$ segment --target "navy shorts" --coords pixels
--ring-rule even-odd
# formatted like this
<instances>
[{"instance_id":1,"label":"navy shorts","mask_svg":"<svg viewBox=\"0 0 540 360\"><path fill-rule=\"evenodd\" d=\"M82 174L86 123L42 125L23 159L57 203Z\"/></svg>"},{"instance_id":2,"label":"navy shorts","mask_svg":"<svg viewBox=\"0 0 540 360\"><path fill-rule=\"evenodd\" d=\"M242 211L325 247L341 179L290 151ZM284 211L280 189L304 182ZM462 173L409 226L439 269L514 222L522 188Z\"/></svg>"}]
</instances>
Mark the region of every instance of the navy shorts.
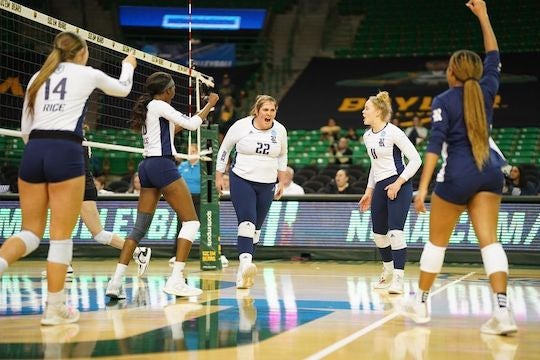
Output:
<instances>
[{"instance_id":1,"label":"navy shorts","mask_svg":"<svg viewBox=\"0 0 540 360\"><path fill-rule=\"evenodd\" d=\"M71 140L63 139L39 138L31 138L25 147L23 156L21 162L19 173L20 178L25 181L31 183L52 183L64 181L84 175L85 171L83 151L81 144Z\"/></svg>"},{"instance_id":2,"label":"navy shorts","mask_svg":"<svg viewBox=\"0 0 540 360\"><path fill-rule=\"evenodd\" d=\"M454 204L462 205L466 205L471 198L477 193L482 191L491 192L498 194L502 194L504 182L504 175L500 168L495 167L493 168L488 168L481 173L475 176L469 176L456 178L442 182L437 182L433 192L444 200Z\"/></svg>"},{"instance_id":3,"label":"navy shorts","mask_svg":"<svg viewBox=\"0 0 540 360\"><path fill-rule=\"evenodd\" d=\"M257 230L261 228L268 213L272 203L274 195L275 183L262 183L250 181L242 178L230 170L230 192L231 200L237 216L238 224L245 221L251 222L255 225Z\"/></svg>"},{"instance_id":4,"label":"navy shorts","mask_svg":"<svg viewBox=\"0 0 540 360\"><path fill-rule=\"evenodd\" d=\"M395 199L391 201L387 195L387 191L383 189L397 180L398 174L389 178L377 182L372 196L371 212L373 233L385 235L390 230L403 230L411 204L413 191L411 181L408 181L403 184Z\"/></svg>"},{"instance_id":5,"label":"navy shorts","mask_svg":"<svg viewBox=\"0 0 540 360\"><path fill-rule=\"evenodd\" d=\"M150 157L146 158L139 164L138 173L141 185L144 188L154 188L161 189L173 182L181 178L175 162L172 157L157 156L155 157Z\"/></svg>"}]
</instances>

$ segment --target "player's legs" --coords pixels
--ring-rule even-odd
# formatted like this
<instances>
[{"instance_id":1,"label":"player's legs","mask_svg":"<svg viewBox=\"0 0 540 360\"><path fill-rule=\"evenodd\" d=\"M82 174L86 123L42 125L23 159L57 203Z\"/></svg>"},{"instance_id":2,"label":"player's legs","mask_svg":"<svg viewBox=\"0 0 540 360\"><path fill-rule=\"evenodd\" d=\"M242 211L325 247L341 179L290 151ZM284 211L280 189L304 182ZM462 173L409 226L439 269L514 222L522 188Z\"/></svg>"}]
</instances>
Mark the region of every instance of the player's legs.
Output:
<instances>
[{"instance_id":1,"label":"player's legs","mask_svg":"<svg viewBox=\"0 0 540 360\"><path fill-rule=\"evenodd\" d=\"M497 240L497 229L498 217L501 199L501 195L491 192L478 192L468 203L468 212L481 248L482 256L485 270L489 278L494 296L495 310L494 317L482 326L482 332L493 334L509 334L517 331L517 327L508 306L507 291L508 263L507 257L502 246Z\"/></svg>"},{"instance_id":2,"label":"player's legs","mask_svg":"<svg viewBox=\"0 0 540 360\"><path fill-rule=\"evenodd\" d=\"M13 263L22 257L27 255L37 248L45 230L47 216L48 200L47 183L29 183L19 178L18 182L19 190L19 198L22 216L22 232L13 235L4 242L0 248L0 275L7 269L8 265Z\"/></svg>"},{"instance_id":3,"label":"player's legs","mask_svg":"<svg viewBox=\"0 0 540 360\"><path fill-rule=\"evenodd\" d=\"M254 247L253 252L255 252L255 249L260 239L261 231L262 226L267 216L271 206L273 200L274 194L274 184L258 184L256 190L256 216L255 231L254 235L253 240Z\"/></svg>"},{"instance_id":4,"label":"player's legs","mask_svg":"<svg viewBox=\"0 0 540 360\"><path fill-rule=\"evenodd\" d=\"M383 182L379 182L375 186L372 197L371 209L372 231L373 229L374 240L383 262L383 270L380 275L377 282L373 284L373 288L378 289L386 289L390 286L393 274L394 266L391 247L389 239L387 235L388 229L388 198L385 190L384 189L385 185Z\"/></svg>"},{"instance_id":5,"label":"player's legs","mask_svg":"<svg viewBox=\"0 0 540 360\"><path fill-rule=\"evenodd\" d=\"M388 226L389 230L387 235L392 251L393 265L394 267L392 281L388 291L392 294L399 294L403 293L404 281L404 273L407 251L407 246L403 230L410 207L413 191L411 182L405 182L401 188L397 196L394 200L387 199L388 219Z\"/></svg>"},{"instance_id":6,"label":"player's legs","mask_svg":"<svg viewBox=\"0 0 540 360\"><path fill-rule=\"evenodd\" d=\"M171 274L165 286L164 291L172 295L181 296L199 296L203 291L186 284L184 273L185 266L193 243L200 226L197 213L188 187L183 179L180 178L161 189L166 200L176 213L178 218L182 220L182 225L176 241L177 246L176 257Z\"/></svg>"}]
</instances>

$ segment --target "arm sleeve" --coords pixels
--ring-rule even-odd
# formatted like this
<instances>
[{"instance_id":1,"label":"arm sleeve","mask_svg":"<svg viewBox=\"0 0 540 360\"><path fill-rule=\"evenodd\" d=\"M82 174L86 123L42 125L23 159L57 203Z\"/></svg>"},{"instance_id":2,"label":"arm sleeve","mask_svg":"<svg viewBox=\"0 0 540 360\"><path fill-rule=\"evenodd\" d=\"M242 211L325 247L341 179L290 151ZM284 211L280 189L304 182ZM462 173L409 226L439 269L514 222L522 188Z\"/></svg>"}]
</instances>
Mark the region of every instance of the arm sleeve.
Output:
<instances>
[{"instance_id":1,"label":"arm sleeve","mask_svg":"<svg viewBox=\"0 0 540 360\"><path fill-rule=\"evenodd\" d=\"M223 173L225 172L231 150L238 140L238 126L234 126L239 123L237 122L231 127L225 136L219 149L217 156L216 171Z\"/></svg>"},{"instance_id":2,"label":"arm sleeve","mask_svg":"<svg viewBox=\"0 0 540 360\"><path fill-rule=\"evenodd\" d=\"M122 62L122 70L119 79L116 79L107 75L100 70L94 69L96 73L95 80L95 86L101 90L106 94L111 96L122 97L127 96L130 92L132 87L133 81L133 77L134 69L132 65L128 63Z\"/></svg>"},{"instance_id":3,"label":"arm sleeve","mask_svg":"<svg viewBox=\"0 0 540 360\"><path fill-rule=\"evenodd\" d=\"M170 105L164 102L160 102L160 115L169 121L174 123L176 125L180 126L185 129L193 131L198 129L202 123L202 119L197 115L190 117L181 113L175 109Z\"/></svg>"},{"instance_id":4,"label":"arm sleeve","mask_svg":"<svg viewBox=\"0 0 540 360\"><path fill-rule=\"evenodd\" d=\"M369 174L368 179L367 188L375 188L375 183L373 171L371 168Z\"/></svg>"},{"instance_id":5,"label":"arm sleeve","mask_svg":"<svg viewBox=\"0 0 540 360\"><path fill-rule=\"evenodd\" d=\"M25 144L27 143L33 122L33 118L30 114L28 110L28 96L26 93L24 100L21 117L21 131L23 140ZM35 79L38 73L36 72L30 80L27 86L27 90Z\"/></svg>"},{"instance_id":6,"label":"arm sleeve","mask_svg":"<svg viewBox=\"0 0 540 360\"><path fill-rule=\"evenodd\" d=\"M486 103L492 104L494 100L499 87L500 79L500 71L501 69L500 56L498 51L491 51L487 53L484 62L484 70L482 78L480 81L481 88L485 89L483 93L490 97L489 99L485 99Z\"/></svg>"},{"instance_id":7,"label":"arm sleeve","mask_svg":"<svg viewBox=\"0 0 540 360\"><path fill-rule=\"evenodd\" d=\"M287 132L285 128L283 128L282 137L281 150L280 154L278 158L278 170L281 171L286 171L288 160L288 147Z\"/></svg>"},{"instance_id":8,"label":"arm sleeve","mask_svg":"<svg viewBox=\"0 0 540 360\"><path fill-rule=\"evenodd\" d=\"M404 170L399 176L407 180L414 176L416 172L417 172L421 165L421 159L419 154L415 147L402 130L398 130L396 139L395 143L405 156L409 160Z\"/></svg>"},{"instance_id":9,"label":"arm sleeve","mask_svg":"<svg viewBox=\"0 0 540 360\"><path fill-rule=\"evenodd\" d=\"M433 100L432 107L432 124L430 133L429 137L429 141L427 146L426 151L439 155L441 154L442 146L446 140L449 127L449 121L445 107L441 100L437 97Z\"/></svg>"}]
</instances>

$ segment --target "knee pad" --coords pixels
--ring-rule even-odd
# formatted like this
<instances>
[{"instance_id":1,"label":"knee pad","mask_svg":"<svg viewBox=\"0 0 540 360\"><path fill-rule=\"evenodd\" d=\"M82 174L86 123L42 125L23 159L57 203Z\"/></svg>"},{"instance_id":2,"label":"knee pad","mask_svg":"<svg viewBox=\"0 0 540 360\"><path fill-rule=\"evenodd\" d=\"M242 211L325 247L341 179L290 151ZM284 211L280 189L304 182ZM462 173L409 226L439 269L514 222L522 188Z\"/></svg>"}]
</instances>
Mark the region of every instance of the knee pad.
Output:
<instances>
[{"instance_id":1,"label":"knee pad","mask_svg":"<svg viewBox=\"0 0 540 360\"><path fill-rule=\"evenodd\" d=\"M94 239L97 242L104 245L110 245L112 241L113 237L113 233L108 231L103 230L95 236Z\"/></svg>"},{"instance_id":2,"label":"knee pad","mask_svg":"<svg viewBox=\"0 0 540 360\"><path fill-rule=\"evenodd\" d=\"M481 249L481 253L485 269L487 276L497 272L503 272L508 273L508 260L505 252L501 244L497 242L498 243L493 243Z\"/></svg>"},{"instance_id":3,"label":"knee pad","mask_svg":"<svg viewBox=\"0 0 540 360\"><path fill-rule=\"evenodd\" d=\"M245 222L241 222L238 226L238 236L240 236L250 238L254 238L255 232L255 226L252 222L248 221L243 221Z\"/></svg>"},{"instance_id":4,"label":"knee pad","mask_svg":"<svg viewBox=\"0 0 540 360\"><path fill-rule=\"evenodd\" d=\"M407 246L406 242L404 238L404 232L401 230L390 230L388 234L388 236L392 251L393 250L400 250L406 248Z\"/></svg>"},{"instance_id":5,"label":"knee pad","mask_svg":"<svg viewBox=\"0 0 540 360\"><path fill-rule=\"evenodd\" d=\"M387 235L378 234L374 233L374 241L377 247L380 248L385 248L391 245L390 241Z\"/></svg>"},{"instance_id":6,"label":"knee pad","mask_svg":"<svg viewBox=\"0 0 540 360\"><path fill-rule=\"evenodd\" d=\"M145 236L152 222L153 214L147 213L137 212L137 216L136 221L134 227L128 237L128 238L133 240L139 243L141 239Z\"/></svg>"},{"instance_id":7,"label":"knee pad","mask_svg":"<svg viewBox=\"0 0 540 360\"><path fill-rule=\"evenodd\" d=\"M257 244L259 242L261 233L261 230L255 230L253 238L253 244Z\"/></svg>"},{"instance_id":8,"label":"knee pad","mask_svg":"<svg viewBox=\"0 0 540 360\"><path fill-rule=\"evenodd\" d=\"M425 245L421 256L420 263L420 270L426 272L436 274L440 273L441 271L444 260L446 248L437 246L436 246L429 241Z\"/></svg>"},{"instance_id":9,"label":"knee pad","mask_svg":"<svg viewBox=\"0 0 540 360\"><path fill-rule=\"evenodd\" d=\"M32 232L28 230L23 230L17 234L12 235L22 240L25 245L26 249L25 253L23 254L23 258L38 248L40 241L39 237Z\"/></svg>"},{"instance_id":10,"label":"knee pad","mask_svg":"<svg viewBox=\"0 0 540 360\"><path fill-rule=\"evenodd\" d=\"M67 240L51 240L48 253L47 261L66 265L70 265L72 260L73 243L71 239Z\"/></svg>"},{"instance_id":11,"label":"knee pad","mask_svg":"<svg viewBox=\"0 0 540 360\"><path fill-rule=\"evenodd\" d=\"M192 221L188 221L182 222L182 226L178 236L178 238L190 240L193 244L193 242L200 227L200 222L196 220Z\"/></svg>"}]
</instances>

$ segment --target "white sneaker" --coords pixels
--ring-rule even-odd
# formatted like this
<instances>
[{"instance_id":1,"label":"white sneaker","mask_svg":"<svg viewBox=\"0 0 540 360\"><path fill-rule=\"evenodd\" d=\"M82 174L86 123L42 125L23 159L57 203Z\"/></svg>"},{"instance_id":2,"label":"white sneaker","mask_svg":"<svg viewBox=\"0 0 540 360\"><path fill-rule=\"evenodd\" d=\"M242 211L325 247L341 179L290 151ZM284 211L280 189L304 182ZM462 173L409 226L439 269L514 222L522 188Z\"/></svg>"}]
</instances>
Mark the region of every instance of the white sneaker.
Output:
<instances>
[{"instance_id":1,"label":"white sneaker","mask_svg":"<svg viewBox=\"0 0 540 360\"><path fill-rule=\"evenodd\" d=\"M70 277L73 276L74 273L72 265L68 265L67 271L66 273L66 277ZM41 273L42 278L47 276L47 270L43 270Z\"/></svg>"},{"instance_id":2,"label":"white sneaker","mask_svg":"<svg viewBox=\"0 0 540 360\"><path fill-rule=\"evenodd\" d=\"M254 284L254 279L257 272L257 268L255 264L251 263L248 263L244 265L240 264L239 269L238 267L236 286L239 289L247 289L251 288Z\"/></svg>"},{"instance_id":3,"label":"white sneaker","mask_svg":"<svg viewBox=\"0 0 540 360\"><path fill-rule=\"evenodd\" d=\"M379 277L377 282L372 285L373 289L385 289L389 288L392 280L393 274L394 273L384 270L383 271Z\"/></svg>"},{"instance_id":4,"label":"white sneaker","mask_svg":"<svg viewBox=\"0 0 540 360\"><path fill-rule=\"evenodd\" d=\"M404 284L403 276L399 274L394 274L392 277L392 281L388 289L388 293L391 294L403 294Z\"/></svg>"},{"instance_id":5,"label":"white sneaker","mask_svg":"<svg viewBox=\"0 0 540 360\"><path fill-rule=\"evenodd\" d=\"M174 257L171 257L168 262L169 266L169 267L173 267L176 260L176 259L175 255Z\"/></svg>"},{"instance_id":6,"label":"white sneaker","mask_svg":"<svg viewBox=\"0 0 540 360\"><path fill-rule=\"evenodd\" d=\"M226 259L225 255L221 255L220 258L221 263L223 268L229 266L229 262L227 258Z\"/></svg>"},{"instance_id":7,"label":"white sneaker","mask_svg":"<svg viewBox=\"0 0 540 360\"><path fill-rule=\"evenodd\" d=\"M68 308L64 303L52 305L47 304L43 316L41 320L41 325L56 325L73 323L79 321L80 314L77 309Z\"/></svg>"},{"instance_id":8,"label":"white sneaker","mask_svg":"<svg viewBox=\"0 0 540 360\"><path fill-rule=\"evenodd\" d=\"M517 331L517 326L514 318L512 312L507 308L503 308L505 309L496 310L491 318L485 323L481 327L481 332L486 334L499 335L506 335L518 332Z\"/></svg>"},{"instance_id":9,"label":"white sneaker","mask_svg":"<svg viewBox=\"0 0 540 360\"><path fill-rule=\"evenodd\" d=\"M151 256L152 250L151 252L151 248L145 247L137 247L134 253L133 254L133 258L136 262L138 266L138 270L137 274L140 278L145 272L149 264Z\"/></svg>"},{"instance_id":10,"label":"white sneaker","mask_svg":"<svg viewBox=\"0 0 540 360\"><path fill-rule=\"evenodd\" d=\"M115 283L111 280L109 280L106 291L106 296L110 297L112 299L125 299L126 297L126 293L122 283L118 284Z\"/></svg>"},{"instance_id":11,"label":"white sneaker","mask_svg":"<svg viewBox=\"0 0 540 360\"><path fill-rule=\"evenodd\" d=\"M179 296L184 297L198 296L202 294L202 290L191 286L186 283L184 279L176 280L169 278L167 281L163 291L171 295Z\"/></svg>"},{"instance_id":12,"label":"white sneaker","mask_svg":"<svg viewBox=\"0 0 540 360\"><path fill-rule=\"evenodd\" d=\"M416 298L412 297L403 303L401 311L403 315L411 319L418 324L422 324L426 323L430 321L430 300L429 296L426 302L419 302Z\"/></svg>"}]
</instances>

